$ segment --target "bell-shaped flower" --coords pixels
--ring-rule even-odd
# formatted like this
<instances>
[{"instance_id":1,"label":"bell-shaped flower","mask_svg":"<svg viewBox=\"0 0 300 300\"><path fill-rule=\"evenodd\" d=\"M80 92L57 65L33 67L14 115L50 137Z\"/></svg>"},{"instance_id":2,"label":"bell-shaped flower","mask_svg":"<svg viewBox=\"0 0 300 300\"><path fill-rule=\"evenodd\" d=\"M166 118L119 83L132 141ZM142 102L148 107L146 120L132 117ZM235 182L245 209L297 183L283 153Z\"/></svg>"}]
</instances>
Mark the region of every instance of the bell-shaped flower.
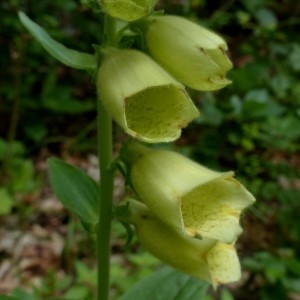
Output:
<instances>
[{"instance_id":1,"label":"bell-shaped flower","mask_svg":"<svg viewBox=\"0 0 300 300\"><path fill-rule=\"evenodd\" d=\"M136 50L114 49L108 49L105 53L105 57L98 71L97 84L98 94L106 109L112 116L117 123L130 135L143 141L151 143L165 142L169 142L179 138L182 128L186 127L189 122L198 117L199 113L182 84L178 82L154 61L146 55Z\"/></svg>"},{"instance_id":2,"label":"bell-shaped flower","mask_svg":"<svg viewBox=\"0 0 300 300\"><path fill-rule=\"evenodd\" d=\"M137 20L142 18L149 14L152 10L157 2L157 0L99 0L101 5L106 13L107 13L113 17L129 22Z\"/></svg>"},{"instance_id":3,"label":"bell-shaped flower","mask_svg":"<svg viewBox=\"0 0 300 300\"><path fill-rule=\"evenodd\" d=\"M138 24L144 33L147 46L151 54L155 59L158 62L176 78L185 85L196 90L207 91L220 89L232 82L225 78L226 72L232 68L232 64L225 53L228 48L226 42L218 35L213 32L186 19L181 17L168 15L170 16L155 16L147 18Z\"/></svg>"},{"instance_id":4,"label":"bell-shaped flower","mask_svg":"<svg viewBox=\"0 0 300 300\"><path fill-rule=\"evenodd\" d=\"M241 276L240 263L234 246L231 244L220 243L214 239L206 238L199 239L188 236L181 231L175 229L164 222L156 216L142 203L132 199L127 199L129 215L120 219L123 221L128 222L135 225L137 235L142 245L151 253L162 261L177 269L190 275L211 282L215 288L220 284L225 284L239 280Z\"/></svg>"},{"instance_id":5,"label":"bell-shaped flower","mask_svg":"<svg viewBox=\"0 0 300 300\"><path fill-rule=\"evenodd\" d=\"M251 193L247 191L243 185L234 178L233 172L228 172L222 173L213 171L177 153L171 151L152 149L133 142L128 144L122 151L121 157L125 163L129 166L129 176L131 184L142 202L162 221L170 226L179 230L193 237L198 236L217 240L223 243L233 243L242 231L241 227L239 223L239 218L242 210L252 204L255 200Z\"/></svg>"}]
</instances>

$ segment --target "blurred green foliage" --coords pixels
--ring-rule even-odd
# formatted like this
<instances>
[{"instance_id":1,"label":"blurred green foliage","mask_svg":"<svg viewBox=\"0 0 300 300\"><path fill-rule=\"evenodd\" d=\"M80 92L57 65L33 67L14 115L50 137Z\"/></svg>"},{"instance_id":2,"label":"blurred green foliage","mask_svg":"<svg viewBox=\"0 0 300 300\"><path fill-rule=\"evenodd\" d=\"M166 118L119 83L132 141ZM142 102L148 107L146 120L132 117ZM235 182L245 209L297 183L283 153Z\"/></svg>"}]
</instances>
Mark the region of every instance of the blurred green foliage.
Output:
<instances>
[{"instance_id":1,"label":"blurred green foliage","mask_svg":"<svg viewBox=\"0 0 300 300\"><path fill-rule=\"evenodd\" d=\"M228 88L214 93L201 93L191 92L202 113L201 117L191 126L185 130L183 137L174 147L212 168L226 170L231 168L257 198L257 203L247 214L243 220L245 233L240 242L240 250L247 278L238 286L221 292L220 299L287 299L300 294L300 223L298 217L300 206L300 89L299 81L300 65L300 2L288 0L278 2L274 0L230 0L222 1L190 0L162 0L158 8L190 18L218 31L226 38L235 67L229 75L233 82ZM41 184L41 179L35 173L33 157L38 157L42 150L60 155L95 151L95 93L92 80L85 72L69 69L61 65L48 55L21 25L17 17L17 10L23 10L35 21L44 27L57 40L72 48L92 53L92 44L101 42L102 31L100 27L102 15L94 13L89 6L89 1L58 1L2 0L0 6L2 13L0 24L1 63L0 78L0 179L1 215L10 213L16 203L16 195L25 196L35 191ZM128 258L138 275L127 276L122 268L112 267L112 278L117 296L133 284L132 280L143 276L145 260L151 267L153 262L142 255ZM88 297L90 287L85 284L87 273L86 266L77 262L75 269L76 284L66 292L67 297L76 294ZM40 288L49 296L54 289L63 289L69 286L71 278L55 283L66 286L49 285L53 280L51 273ZM38 289L36 295L43 295Z\"/></svg>"}]
</instances>

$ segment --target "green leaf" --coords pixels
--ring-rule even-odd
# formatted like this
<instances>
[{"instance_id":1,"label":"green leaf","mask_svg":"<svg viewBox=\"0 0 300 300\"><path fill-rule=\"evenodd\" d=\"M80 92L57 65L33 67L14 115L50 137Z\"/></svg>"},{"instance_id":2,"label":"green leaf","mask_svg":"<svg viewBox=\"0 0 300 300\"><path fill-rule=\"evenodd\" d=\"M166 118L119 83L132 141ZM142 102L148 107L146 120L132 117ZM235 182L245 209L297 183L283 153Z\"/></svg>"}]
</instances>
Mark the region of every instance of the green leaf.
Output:
<instances>
[{"instance_id":1,"label":"green leaf","mask_svg":"<svg viewBox=\"0 0 300 300\"><path fill-rule=\"evenodd\" d=\"M98 200L99 188L97 183L78 168L64 162L64 161L57 158L50 158L48 161L50 176L50 182L55 193L64 206L71 210L74 214L78 216L86 229L89 231L93 231L98 221Z\"/></svg>"},{"instance_id":2,"label":"green leaf","mask_svg":"<svg viewBox=\"0 0 300 300\"><path fill-rule=\"evenodd\" d=\"M17 288L13 290L12 294L14 298L12 299L16 299L15 298L19 300L38 300L34 295L22 289L18 288Z\"/></svg>"},{"instance_id":3,"label":"green leaf","mask_svg":"<svg viewBox=\"0 0 300 300\"><path fill-rule=\"evenodd\" d=\"M295 72L299 72L300 70L300 61L299 63L300 55L300 49L299 45L295 43L295 44L292 45L292 48L289 54L288 58L288 62L289 64Z\"/></svg>"},{"instance_id":4,"label":"green leaf","mask_svg":"<svg viewBox=\"0 0 300 300\"><path fill-rule=\"evenodd\" d=\"M13 197L8 191L8 190L4 188L0 188L0 216L2 215L6 215L10 213L15 203L15 199ZM0 299L1 300L1 297Z\"/></svg>"},{"instance_id":5,"label":"green leaf","mask_svg":"<svg viewBox=\"0 0 300 300\"><path fill-rule=\"evenodd\" d=\"M9 146L10 148L10 154L14 157L22 156L25 152L25 148L22 142L18 141L14 141L10 142L0 138L0 161L6 159L6 158Z\"/></svg>"},{"instance_id":6,"label":"green leaf","mask_svg":"<svg viewBox=\"0 0 300 300\"><path fill-rule=\"evenodd\" d=\"M96 286L97 284L97 268L93 267L89 267L85 264L79 260L78 259L75 263L75 267L76 275L78 279L79 282L89 282L89 285L92 286Z\"/></svg>"},{"instance_id":7,"label":"green leaf","mask_svg":"<svg viewBox=\"0 0 300 300\"><path fill-rule=\"evenodd\" d=\"M62 297L58 298L57 297L53 298L44 298L41 300L87 300L84 298L60 298Z\"/></svg>"},{"instance_id":8,"label":"green leaf","mask_svg":"<svg viewBox=\"0 0 300 300\"><path fill-rule=\"evenodd\" d=\"M275 101L267 89L253 89L246 94L244 99L242 113L244 118L248 119L255 118L264 118L277 117L282 114L286 110L283 106Z\"/></svg>"},{"instance_id":9,"label":"green leaf","mask_svg":"<svg viewBox=\"0 0 300 300\"><path fill-rule=\"evenodd\" d=\"M19 299L15 297L7 296L0 295L0 300L19 300Z\"/></svg>"},{"instance_id":10,"label":"green leaf","mask_svg":"<svg viewBox=\"0 0 300 300\"><path fill-rule=\"evenodd\" d=\"M135 285L124 295L119 300L133 300L131 299L140 300L180 300L184 299L195 300L199 300L203 299L206 293L209 286L208 284L198 279L189 276L179 272L169 267L164 267L166 268L161 269L148 277L143 279Z\"/></svg>"},{"instance_id":11,"label":"green leaf","mask_svg":"<svg viewBox=\"0 0 300 300\"><path fill-rule=\"evenodd\" d=\"M80 69L95 70L97 67L97 61L95 56L87 53L83 53L66 47L60 43L50 37L46 31L41 27L30 19L25 13L19 11L19 17L22 23L28 30L40 43L49 53L51 55L64 64L68 66L76 69Z\"/></svg>"},{"instance_id":12,"label":"green leaf","mask_svg":"<svg viewBox=\"0 0 300 300\"><path fill-rule=\"evenodd\" d=\"M231 294L229 290L225 289L224 289L222 290L221 291L221 300L234 300L234 298L232 294Z\"/></svg>"},{"instance_id":13,"label":"green leaf","mask_svg":"<svg viewBox=\"0 0 300 300\"><path fill-rule=\"evenodd\" d=\"M263 28L271 30L275 30L278 25L278 21L276 16L272 10L265 8L261 8L255 12L255 16L259 23Z\"/></svg>"}]
</instances>

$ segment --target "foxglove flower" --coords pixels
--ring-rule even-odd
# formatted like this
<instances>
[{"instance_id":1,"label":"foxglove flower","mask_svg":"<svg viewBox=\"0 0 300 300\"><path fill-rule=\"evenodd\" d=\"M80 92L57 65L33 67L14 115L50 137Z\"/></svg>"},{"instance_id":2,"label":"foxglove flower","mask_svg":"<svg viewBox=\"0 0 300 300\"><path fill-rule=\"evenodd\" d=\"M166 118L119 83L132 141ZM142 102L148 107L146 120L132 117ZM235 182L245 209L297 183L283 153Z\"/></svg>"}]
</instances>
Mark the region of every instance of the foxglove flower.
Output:
<instances>
[{"instance_id":1,"label":"foxglove flower","mask_svg":"<svg viewBox=\"0 0 300 300\"><path fill-rule=\"evenodd\" d=\"M242 231L239 221L241 211L253 203L255 200L251 193L247 191L243 185L234 178L233 172L228 172L222 173L213 171L181 155L171 151L152 149L136 143L129 143L123 150L121 156L129 168L129 177L132 186L141 200L157 218L171 227L192 237L197 237L214 239L222 243L226 243L230 244L234 243Z\"/></svg>"},{"instance_id":2,"label":"foxglove flower","mask_svg":"<svg viewBox=\"0 0 300 300\"><path fill-rule=\"evenodd\" d=\"M168 15L170 16L155 16L147 18L140 22L140 27L144 33L146 42L149 50L154 59L182 83L191 88L202 91L207 91L220 89L232 82L225 78L226 73L233 67L225 52L227 51L227 44L220 36L192 22L181 17Z\"/></svg>"},{"instance_id":3,"label":"foxglove flower","mask_svg":"<svg viewBox=\"0 0 300 300\"><path fill-rule=\"evenodd\" d=\"M177 269L190 275L211 282L215 288L220 284L225 284L239 280L241 275L240 263L235 249L233 245L219 242L215 239L205 238L200 239L191 237L178 230L170 226L158 218L142 203L132 199L127 199L129 214L122 220L131 223L135 225L137 235L142 245L155 256L164 262Z\"/></svg>"},{"instance_id":4,"label":"foxglove flower","mask_svg":"<svg viewBox=\"0 0 300 300\"><path fill-rule=\"evenodd\" d=\"M189 122L198 117L199 113L182 84L178 82L148 56L136 50L114 49L106 50L104 59L98 71L97 84L98 94L106 109L120 126L130 135L136 138L149 143L165 142L169 142L179 138L182 128L186 127Z\"/></svg>"}]
</instances>

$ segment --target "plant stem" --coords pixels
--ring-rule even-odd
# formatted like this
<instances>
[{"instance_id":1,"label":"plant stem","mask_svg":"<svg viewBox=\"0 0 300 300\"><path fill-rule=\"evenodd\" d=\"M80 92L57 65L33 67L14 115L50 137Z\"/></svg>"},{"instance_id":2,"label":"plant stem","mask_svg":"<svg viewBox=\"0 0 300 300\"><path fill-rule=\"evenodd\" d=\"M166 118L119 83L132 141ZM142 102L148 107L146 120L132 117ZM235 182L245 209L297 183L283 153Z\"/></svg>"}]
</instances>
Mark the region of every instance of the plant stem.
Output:
<instances>
[{"instance_id":1,"label":"plant stem","mask_svg":"<svg viewBox=\"0 0 300 300\"><path fill-rule=\"evenodd\" d=\"M99 220L97 236L98 284L98 300L107 300L109 293L109 272L110 250L110 233L111 229L112 207L113 185L113 173L109 168L112 161L112 144L111 119L106 113L101 103L98 102L98 155L100 166L100 187Z\"/></svg>"},{"instance_id":2,"label":"plant stem","mask_svg":"<svg viewBox=\"0 0 300 300\"><path fill-rule=\"evenodd\" d=\"M117 46L118 43L116 31L116 19L107 14L105 15L104 28L104 46L110 47Z\"/></svg>"},{"instance_id":3,"label":"plant stem","mask_svg":"<svg viewBox=\"0 0 300 300\"><path fill-rule=\"evenodd\" d=\"M4 161L4 170L8 176L8 174L12 158L13 160L13 143L15 142L18 124L19 124L20 111L22 87L23 65L24 53L24 47L25 43L24 40L24 36L21 36L15 39L15 43L14 48L11 52L17 52L16 56L11 53L13 82L14 86L13 85L14 97L12 107L10 123L8 129L8 134L7 138L8 144L7 148L6 157Z\"/></svg>"},{"instance_id":4,"label":"plant stem","mask_svg":"<svg viewBox=\"0 0 300 300\"><path fill-rule=\"evenodd\" d=\"M97 232L97 265L98 275L97 300L107 300L109 296L110 250L110 238L112 213L113 191L113 184L114 174L110 167L113 159L112 150L113 146L112 125L112 120L105 110L99 98L98 101L98 114L97 118L98 130L98 155L100 170L99 217L99 222ZM116 28L115 20L106 15L104 34L107 46L113 46L115 40Z\"/></svg>"}]
</instances>

